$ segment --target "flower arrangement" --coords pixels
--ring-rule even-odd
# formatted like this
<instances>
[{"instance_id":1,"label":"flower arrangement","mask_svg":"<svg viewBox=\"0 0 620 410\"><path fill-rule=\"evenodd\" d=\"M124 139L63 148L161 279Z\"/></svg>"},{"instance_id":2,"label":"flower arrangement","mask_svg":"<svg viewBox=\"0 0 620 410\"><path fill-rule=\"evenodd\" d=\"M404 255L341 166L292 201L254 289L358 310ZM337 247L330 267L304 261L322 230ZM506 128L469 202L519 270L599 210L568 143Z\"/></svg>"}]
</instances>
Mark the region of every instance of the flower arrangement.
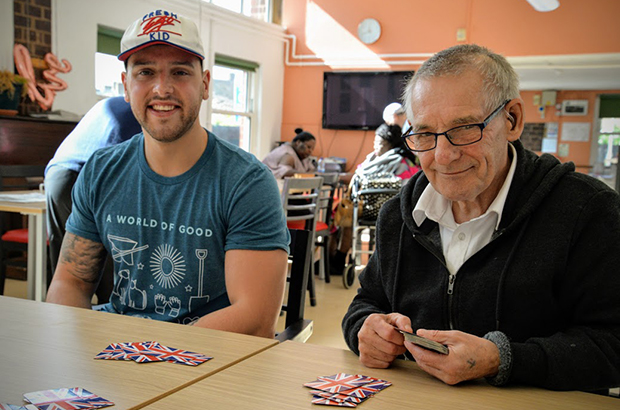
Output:
<instances>
[{"instance_id":1,"label":"flower arrangement","mask_svg":"<svg viewBox=\"0 0 620 410\"><path fill-rule=\"evenodd\" d=\"M13 100L16 87L21 89L21 96L19 97L24 97L27 93L28 89L27 86L28 80L23 77L13 73L7 70L0 70L0 93L7 93L9 98Z\"/></svg>"}]
</instances>

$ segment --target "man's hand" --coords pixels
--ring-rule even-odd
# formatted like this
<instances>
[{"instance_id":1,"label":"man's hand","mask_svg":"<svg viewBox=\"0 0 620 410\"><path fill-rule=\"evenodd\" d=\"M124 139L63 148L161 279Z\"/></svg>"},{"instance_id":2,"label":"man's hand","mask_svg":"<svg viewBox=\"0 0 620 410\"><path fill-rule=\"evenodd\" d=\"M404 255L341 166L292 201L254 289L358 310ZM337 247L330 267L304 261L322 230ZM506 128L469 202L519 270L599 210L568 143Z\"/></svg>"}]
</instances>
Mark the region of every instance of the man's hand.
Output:
<instances>
[{"instance_id":1,"label":"man's hand","mask_svg":"<svg viewBox=\"0 0 620 410\"><path fill-rule=\"evenodd\" d=\"M433 340L448 346L450 354L446 355L436 353L408 342L404 343L405 347L410 351L420 368L449 385L454 385L463 381L476 379L497 374L500 362L498 349L493 342L473 335L458 331L442 331L421 329L417 331L417 335Z\"/></svg>"},{"instance_id":2,"label":"man's hand","mask_svg":"<svg viewBox=\"0 0 620 410\"><path fill-rule=\"evenodd\" d=\"M412 331L410 319L407 317L398 313L391 313L386 315L382 314L372 314L366 318L358 334L360 358L361 363L368 367L379 368L387 368L396 358L406 352L403 335L396 330L395 327L407 331Z\"/></svg>"}]
</instances>

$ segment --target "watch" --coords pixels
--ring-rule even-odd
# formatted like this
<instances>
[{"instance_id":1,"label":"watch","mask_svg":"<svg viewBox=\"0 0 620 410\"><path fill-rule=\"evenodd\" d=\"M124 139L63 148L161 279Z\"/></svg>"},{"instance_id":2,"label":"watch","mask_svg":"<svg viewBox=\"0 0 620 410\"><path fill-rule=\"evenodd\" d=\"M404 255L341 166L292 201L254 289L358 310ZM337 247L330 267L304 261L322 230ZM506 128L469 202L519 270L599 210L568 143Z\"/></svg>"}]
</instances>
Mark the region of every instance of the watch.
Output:
<instances>
[{"instance_id":1,"label":"watch","mask_svg":"<svg viewBox=\"0 0 620 410\"><path fill-rule=\"evenodd\" d=\"M361 21L358 26L358 36L363 43L368 44L372 44L376 42L379 38L381 34L381 25L376 19L372 18L368 18Z\"/></svg>"}]
</instances>

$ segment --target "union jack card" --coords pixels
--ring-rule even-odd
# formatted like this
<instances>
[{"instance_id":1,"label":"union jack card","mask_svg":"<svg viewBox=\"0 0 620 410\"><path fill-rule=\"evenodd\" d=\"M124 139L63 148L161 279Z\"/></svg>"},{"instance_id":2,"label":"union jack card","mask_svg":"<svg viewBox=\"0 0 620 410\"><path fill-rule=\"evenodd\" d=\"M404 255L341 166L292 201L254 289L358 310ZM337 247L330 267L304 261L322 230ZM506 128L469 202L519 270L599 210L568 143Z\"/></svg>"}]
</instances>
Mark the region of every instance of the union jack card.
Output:
<instances>
[{"instance_id":1,"label":"union jack card","mask_svg":"<svg viewBox=\"0 0 620 410\"><path fill-rule=\"evenodd\" d=\"M326 391L332 393L337 393L343 390L349 390L366 384L374 380L365 376L357 375L352 375L344 373L338 373L330 376L324 376L318 377L315 381L304 384L305 387Z\"/></svg>"},{"instance_id":2,"label":"union jack card","mask_svg":"<svg viewBox=\"0 0 620 410\"><path fill-rule=\"evenodd\" d=\"M160 359L186 365L196 366L209 360L213 358L212 357L202 354L174 348L162 345L154 341L150 349L159 354Z\"/></svg>"},{"instance_id":3,"label":"union jack card","mask_svg":"<svg viewBox=\"0 0 620 410\"><path fill-rule=\"evenodd\" d=\"M351 402L343 401L338 401L326 398L319 397L311 399L312 404L323 405L335 406L346 407L357 407L357 404Z\"/></svg>"},{"instance_id":4,"label":"union jack card","mask_svg":"<svg viewBox=\"0 0 620 410\"><path fill-rule=\"evenodd\" d=\"M327 398L336 401L346 401L358 404L364 401L365 399L343 394L335 393L324 392L319 390L313 390L309 392L314 396L317 397Z\"/></svg>"},{"instance_id":5,"label":"union jack card","mask_svg":"<svg viewBox=\"0 0 620 410\"><path fill-rule=\"evenodd\" d=\"M362 375L354 375L343 373L338 373L330 376L320 376L314 381L305 383L304 386L314 389L309 392L313 395L312 404L325 405L345 407L355 407L370 397L392 384L385 380Z\"/></svg>"},{"instance_id":6,"label":"union jack card","mask_svg":"<svg viewBox=\"0 0 620 410\"><path fill-rule=\"evenodd\" d=\"M13 405L5 403L0 403L0 410L38 410L36 406L32 405L21 406L19 405Z\"/></svg>"},{"instance_id":7,"label":"union jack card","mask_svg":"<svg viewBox=\"0 0 620 410\"><path fill-rule=\"evenodd\" d=\"M72 388L64 388L34 392L24 394L24 400L34 405L40 410L68 410L91 409L113 406L114 403L94 394L89 391L79 387Z\"/></svg>"},{"instance_id":8,"label":"union jack card","mask_svg":"<svg viewBox=\"0 0 620 410\"><path fill-rule=\"evenodd\" d=\"M212 357L202 354L166 346L154 341L147 342L112 343L100 353L95 356L95 359L112 360L132 360L138 363L145 363L166 361L188 365L192 366L196 366L213 358Z\"/></svg>"}]
</instances>

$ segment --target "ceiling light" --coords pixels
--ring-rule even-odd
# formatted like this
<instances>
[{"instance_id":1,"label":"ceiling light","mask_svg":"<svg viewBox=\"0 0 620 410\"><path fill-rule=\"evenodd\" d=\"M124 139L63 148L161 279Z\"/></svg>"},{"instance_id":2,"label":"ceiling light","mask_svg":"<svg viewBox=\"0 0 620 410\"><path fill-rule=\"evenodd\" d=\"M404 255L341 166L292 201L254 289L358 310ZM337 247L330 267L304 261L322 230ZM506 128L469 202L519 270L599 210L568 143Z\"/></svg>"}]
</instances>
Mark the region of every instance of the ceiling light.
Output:
<instances>
[{"instance_id":1,"label":"ceiling light","mask_svg":"<svg viewBox=\"0 0 620 410\"><path fill-rule=\"evenodd\" d=\"M552 11L556 9L560 6L559 0L527 0L532 6L535 10L541 12L545 12Z\"/></svg>"}]
</instances>

